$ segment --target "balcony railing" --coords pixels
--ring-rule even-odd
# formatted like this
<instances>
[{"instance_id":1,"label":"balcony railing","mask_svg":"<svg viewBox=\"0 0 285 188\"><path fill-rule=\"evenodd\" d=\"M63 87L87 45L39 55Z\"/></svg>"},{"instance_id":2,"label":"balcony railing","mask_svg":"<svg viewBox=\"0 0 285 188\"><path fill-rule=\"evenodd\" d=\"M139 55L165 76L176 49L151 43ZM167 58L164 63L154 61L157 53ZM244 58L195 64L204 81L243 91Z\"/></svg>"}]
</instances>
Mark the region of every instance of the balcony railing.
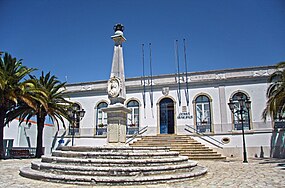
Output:
<instances>
[{"instance_id":1,"label":"balcony railing","mask_svg":"<svg viewBox=\"0 0 285 188\"><path fill-rule=\"evenodd\" d=\"M274 124L274 128L276 129L280 128L281 130L283 128L284 130L285 126L285 119L281 119L283 120L275 120Z\"/></svg>"},{"instance_id":2,"label":"balcony railing","mask_svg":"<svg viewBox=\"0 0 285 188\"><path fill-rule=\"evenodd\" d=\"M197 123L196 129L198 129L196 131L200 133L211 132L211 124L207 123L202 123L204 122L201 123Z\"/></svg>"},{"instance_id":3,"label":"balcony railing","mask_svg":"<svg viewBox=\"0 0 285 188\"><path fill-rule=\"evenodd\" d=\"M241 120L235 120L234 123L234 129L237 130L242 130L242 124ZM249 130L250 129L249 126L248 120L244 120L243 122L244 130Z\"/></svg>"},{"instance_id":4,"label":"balcony railing","mask_svg":"<svg viewBox=\"0 0 285 188\"><path fill-rule=\"evenodd\" d=\"M131 135L136 134L139 132L139 127L137 125L133 126L132 125L128 125L127 128L127 135Z\"/></svg>"},{"instance_id":5,"label":"balcony railing","mask_svg":"<svg viewBox=\"0 0 285 188\"><path fill-rule=\"evenodd\" d=\"M107 125L103 125L105 126L97 126L96 133L96 135L106 135L107 133Z\"/></svg>"}]
</instances>

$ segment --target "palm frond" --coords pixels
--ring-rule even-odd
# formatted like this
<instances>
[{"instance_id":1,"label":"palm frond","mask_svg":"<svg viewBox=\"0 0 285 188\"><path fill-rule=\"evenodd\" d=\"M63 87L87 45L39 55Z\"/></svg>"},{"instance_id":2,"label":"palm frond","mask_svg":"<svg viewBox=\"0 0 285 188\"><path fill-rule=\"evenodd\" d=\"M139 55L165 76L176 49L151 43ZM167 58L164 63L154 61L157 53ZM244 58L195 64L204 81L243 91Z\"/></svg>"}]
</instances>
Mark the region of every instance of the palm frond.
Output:
<instances>
[{"instance_id":1,"label":"palm frond","mask_svg":"<svg viewBox=\"0 0 285 188\"><path fill-rule=\"evenodd\" d=\"M22 59L17 60L17 59L12 57L10 54L6 53L2 53L0 59L0 105L2 109L5 109L6 117L6 122L0 122L1 125L6 123L10 121L12 117L15 118L17 117L13 115L11 115L13 110L14 111L17 107L18 109L18 105L22 99L20 98L23 96L27 93L24 81L22 80L32 72L36 69L28 68L22 64Z\"/></svg>"},{"instance_id":2,"label":"palm frond","mask_svg":"<svg viewBox=\"0 0 285 188\"><path fill-rule=\"evenodd\" d=\"M266 95L267 97L267 101L265 109L263 110L262 117L265 121L267 117L267 116L271 116L272 120L276 117L278 113L280 113L284 112L285 107L285 62L282 62L278 63L276 67L277 67L276 71L271 74L268 79L268 83L269 81L271 83L267 89Z\"/></svg>"},{"instance_id":3,"label":"palm frond","mask_svg":"<svg viewBox=\"0 0 285 188\"><path fill-rule=\"evenodd\" d=\"M29 88L28 92L30 95L31 101L35 101L32 104L27 102L28 106L31 106L36 112L42 116L48 116L52 118L53 123L59 126L59 122L62 122L64 129L65 125L64 123L66 118L70 122L67 112L67 108L70 107L71 102L65 99L64 96L65 87L65 83L66 82L62 83L54 76L49 72L45 75L43 71L41 75L38 79L34 76L30 76L30 80L27 81Z\"/></svg>"}]
</instances>

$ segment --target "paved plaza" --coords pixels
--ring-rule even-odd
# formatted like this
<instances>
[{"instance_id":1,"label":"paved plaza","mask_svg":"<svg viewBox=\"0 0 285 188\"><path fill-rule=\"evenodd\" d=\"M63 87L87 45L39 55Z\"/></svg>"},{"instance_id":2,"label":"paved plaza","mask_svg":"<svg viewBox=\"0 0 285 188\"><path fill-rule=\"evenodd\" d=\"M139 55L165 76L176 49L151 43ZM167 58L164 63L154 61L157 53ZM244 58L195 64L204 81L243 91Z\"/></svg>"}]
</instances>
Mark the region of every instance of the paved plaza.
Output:
<instances>
[{"instance_id":1,"label":"paved plaza","mask_svg":"<svg viewBox=\"0 0 285 188\"><path fill-rule=\"evenodd\" d=\"M188 181L174 183L153 185L129 186L92 186L95 187L101 187L105 188L110 187L148 188L157 187L164 188L177 187L179 188L190 187L188 188L197 187L203 188L208 187L243 187L247 188L252 187L260 187L268 188L272 187L285 188L285 159L249 159L249 164L243 164L241 160L233 159L229 159L226 161L199 161L199 164L208 168L208 173L204 176L192 179ZM14 159L12 160L4 160L0 161L0 169L1 173L0 180L0 187L11 188L45 188L43 187L56 188L81 187L93 187L91 186L84 186L47 182L28 179L20 176L19 173L19 168L30 165L30 162L36 159Z\"/></svg>"}]
</instances>

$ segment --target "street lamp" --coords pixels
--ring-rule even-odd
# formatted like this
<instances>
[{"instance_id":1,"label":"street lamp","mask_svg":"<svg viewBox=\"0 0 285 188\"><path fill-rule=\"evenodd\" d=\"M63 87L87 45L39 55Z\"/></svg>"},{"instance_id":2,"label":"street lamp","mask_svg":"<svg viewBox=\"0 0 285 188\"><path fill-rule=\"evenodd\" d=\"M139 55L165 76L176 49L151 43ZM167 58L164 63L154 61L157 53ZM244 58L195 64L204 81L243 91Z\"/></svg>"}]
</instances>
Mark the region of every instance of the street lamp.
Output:
<instances>
[{"instance_id":1,"label":"street lamp","mask_svg":"<svg viewBox=\"0 0 285 188\"><path fill-rule=\"evenodd\" d=\"M80 107L76 104L74 104L71 109L70 107L67 112L70 119L71 119L72 123L72 146L74 146L74 139L75 129L74 131L75 127L75 123L78 122L84 117L85 113L84 109L80 110Z\"/></svg>"},{"instance_id":2,"label":"street lamp","mask_svg":"<svg viewBox=\"0 0 285 188\"><path fill-rule=\"evenodd\" d=\"M246 96L245 100L242 96L237 96L237 99L239 106L235 106L235 104L231 98L230 101L228 104L230 109L233 114L237 113L240 118L242 125L242 129L243 147L243 159L244 157L243 163L248 163L247 158L246 147L244 131L243 114L249 111L251 106L251 101Z\"/></svg>"}]
</instances>

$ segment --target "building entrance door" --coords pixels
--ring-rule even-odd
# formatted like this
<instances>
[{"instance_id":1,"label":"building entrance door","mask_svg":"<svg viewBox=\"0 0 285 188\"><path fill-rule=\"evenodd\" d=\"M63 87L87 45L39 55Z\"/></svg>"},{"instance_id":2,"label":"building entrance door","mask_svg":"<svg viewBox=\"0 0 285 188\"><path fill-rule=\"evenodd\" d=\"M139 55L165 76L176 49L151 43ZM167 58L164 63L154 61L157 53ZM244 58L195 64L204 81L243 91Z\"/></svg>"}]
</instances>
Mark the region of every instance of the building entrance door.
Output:
<instances>
[{"instance_id":1,"label":"building entrance door","mask_svg":"<svg viewBox=\"0 0 285 188\"><path fill-rule=\"evenodd\" d=\"M166 99L162 99L159 104L160 108L160 134L174 134L174 104L173 100L169 98L164 98Z\"/></svg>"}]
</instances>

